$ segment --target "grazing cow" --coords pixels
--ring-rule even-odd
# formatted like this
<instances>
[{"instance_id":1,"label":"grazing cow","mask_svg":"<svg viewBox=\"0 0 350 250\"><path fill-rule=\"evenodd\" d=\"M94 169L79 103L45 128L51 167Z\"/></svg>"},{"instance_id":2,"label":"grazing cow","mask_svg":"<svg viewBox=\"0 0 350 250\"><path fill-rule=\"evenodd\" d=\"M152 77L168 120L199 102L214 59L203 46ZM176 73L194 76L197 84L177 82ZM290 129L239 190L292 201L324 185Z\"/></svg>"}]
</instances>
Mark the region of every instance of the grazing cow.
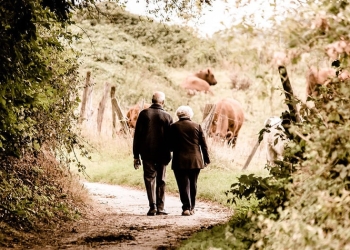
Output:
<instances>
[{"instance_id":1,"label":"grazing cow","mask_svg":"<svg viewBox=\"0 0 350 250\"><path fill-rule=\"evenodd\" d=\"M210 136L216 139L226 140L229 145L235 146L238 135L244 121L244 114L240 103L232 98L225 98L216 103L215 112L213 118L209 131Z\"/></svg>"},{"instance_id":2,"label":"grazing cow","mask_svg":"<svg viewBox=\"0 0 350 250\"><path fill-rule=\"evenodd\" d=\"M267 131L264 132L264 138L266 145L266 155L267 163L270 165L275 164L273 163L277 160L283 160L283 155L285 144L287 139L285 137L284 131L285 131L282 125L282 119L278 117L271 117L266 120L264 124L265 128Z\"/></svg>"},{"instance_id":3,"label":"grazing cow","mask_svg":"<svg viewBox=\"0 0 350 250\"><path fill-rule=\"evenodd\" d=\"M136 123L138 116L141 111L142 110L146 108L150 107L150 104L145 103L141 109L141 104L137 104L129 108L129 109L126 115L127 117L127 124L130 129L135 129Z\"/></svg>"},{"instance_id":4,"label":"grazing cow","mask_svg":"<svg viewBox=\"0 0 350 250\"><path fill-rule=\"evenodd\" d=\"M201 70L193 75L187 77L181 85L183 88L187 90L188 95L194 95L197 91L199 92L203 92L207 93L208 92L212 95L214 95L212 91L210 90L210 86L215 85L217 84L217 80L216 80L214 75L210 69L205 69L207 70Z\"/></svg>"},{"instance_id":5,"label":"grazing cow","mask_svg":"<svg viewBox=\"0 0 350 250\"><path fill-rule=\"evenodd\" d=\"M340 81L344 81L350 78L350 74L347 70L343 70L339 72L337 77L337 73L336 69L332 68L323 68L319 69L315 67L310 67L308 71L307 70L306 79L307 83L306 92L307 96L318 96L317 85L326 85L330 83L336 78Z\"/></svg>"}]
</instances>

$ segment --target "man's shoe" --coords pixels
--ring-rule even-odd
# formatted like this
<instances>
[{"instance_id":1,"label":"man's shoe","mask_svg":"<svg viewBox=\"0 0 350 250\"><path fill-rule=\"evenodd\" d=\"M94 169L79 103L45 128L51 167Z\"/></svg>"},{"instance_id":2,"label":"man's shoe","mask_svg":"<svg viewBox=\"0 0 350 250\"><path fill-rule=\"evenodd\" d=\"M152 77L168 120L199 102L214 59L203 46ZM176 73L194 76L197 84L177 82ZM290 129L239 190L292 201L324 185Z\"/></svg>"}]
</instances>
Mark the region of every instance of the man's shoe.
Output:
<instances>
[{"instance_id":1,"label":"man's shoe","mask_svg":"<svg viewBox=\"0 0 350 250\"><path fill-rule=\"evenodd\" d=\"M190 216L191 215L190 210L185 210L182 212L182 216Z\"/></svg>"},{"instance_id":2,"label":"man's shoe","mask_svg":"<svg viewBox=\"0 0 350 250\"><path fill-rule=\"evenodd\" d=\"M147 216L155 216L157 212L157 210L156 209L152 209L152 208L147 212Z\"/></svg>"},{"instance_id":3,"label":"man's shoe","mask_svg":"<svg viewBox=\"0 0 350 250\"><path fill-rule=\"evenodd\" d=\"M164 210L159 210L155 213L158 215L168 215L168 213Z\"/></svg>"},{"instance_id":4,"label":"man's shoe","mask_svg":"<svg viewBox=\"0 0 350 250\"><path fill-rule=\"evenodd\" d=\"M190 211L191 216L192 215L195 214L195 210L193 209L191 210Z\"/></svg>"}]
</instances>

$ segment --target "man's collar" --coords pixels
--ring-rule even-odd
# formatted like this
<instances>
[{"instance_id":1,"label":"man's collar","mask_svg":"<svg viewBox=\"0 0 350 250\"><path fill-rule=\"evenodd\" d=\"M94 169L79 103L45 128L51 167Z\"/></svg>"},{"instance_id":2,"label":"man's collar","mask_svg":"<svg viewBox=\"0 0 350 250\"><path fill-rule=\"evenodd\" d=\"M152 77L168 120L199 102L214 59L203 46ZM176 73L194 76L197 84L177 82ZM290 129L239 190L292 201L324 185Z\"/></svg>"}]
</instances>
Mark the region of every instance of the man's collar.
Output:
<instances>
[{"instance_id":1,"label":"man's collar","mask_svg":"<svg viewBox=\"0 0 350 250\"><path fill-rule=\"evenodd\" d=\"M153 103L150 107L151 108L159 109L163 109L163 106L162 105L157 103Z\"/></svg>"}]
</instances>

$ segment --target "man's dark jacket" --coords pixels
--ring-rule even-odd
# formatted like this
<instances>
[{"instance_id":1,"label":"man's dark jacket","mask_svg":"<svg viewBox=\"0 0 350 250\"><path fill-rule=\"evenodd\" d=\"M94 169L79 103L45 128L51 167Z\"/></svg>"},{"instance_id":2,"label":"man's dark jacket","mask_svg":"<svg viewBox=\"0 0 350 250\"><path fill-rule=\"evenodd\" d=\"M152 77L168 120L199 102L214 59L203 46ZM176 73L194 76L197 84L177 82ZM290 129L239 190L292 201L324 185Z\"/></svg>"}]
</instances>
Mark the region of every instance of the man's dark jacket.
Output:
<instances>
[{"instance_id":1,"label":"man's dark jacket","mask_svg":"<svg viewBox=\"0 0 350 250\"><path fill-rule=\"evenodd\" d=\"M170 147L173 152L172 165L172 169L201 169L205 167L204 163L205 164L209 164L210 162L207 145L204 134L200 125L192 121L188 118L180 118L180 120L172 124L170 128L170 132L171 136L170 141Z\"/></svg>"},{"instance_id":2,"label":"man's dark jacket","mask_svg":"<svg viewBox=\"0 0 350 250\"><path fill-rule=\"evenodd\" d=\"M133 143L133 151L134 159L140 159L140 155L142 160L151 161L155 163L166 165L170 162L171 158L171 153L169 147L169 132L170 126L173 121L172 117L166 112L164 110L160 104L152 104L149 108L142 110L139 115L136 123L134 136Z\"/></svg>"}]
</instances>

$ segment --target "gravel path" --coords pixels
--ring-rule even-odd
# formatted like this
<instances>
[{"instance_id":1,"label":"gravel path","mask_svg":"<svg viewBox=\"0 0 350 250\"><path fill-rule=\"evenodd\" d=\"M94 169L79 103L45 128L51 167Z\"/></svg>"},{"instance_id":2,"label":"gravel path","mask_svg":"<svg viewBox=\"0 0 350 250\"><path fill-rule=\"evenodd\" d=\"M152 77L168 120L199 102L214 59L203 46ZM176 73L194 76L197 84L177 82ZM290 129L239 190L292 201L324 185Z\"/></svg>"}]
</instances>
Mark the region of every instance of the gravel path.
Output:
<instances>
[{"instance_id":1,"label":"gravel path","mask_svg":"<svg viewBox=\"0 0 350 250\"><path fill-rule=\"evenodd\" d=\"M199 201L196 207L196 213L191 216L181 216L181 202L177 196L166 195L165 208L170 215L152 216L146 216L148 209L146 191L98 183L85 183L85 185L91 195L94 202L88 217L75 223L72 227L59 234L54 246L46 246L45 249L62 249L135 249L176 249L180 242L188 237L197 231L210 228L214 225L224 223L229 220L232 213L228 208L215 204Z\"/></svg>"}]
</instances>

